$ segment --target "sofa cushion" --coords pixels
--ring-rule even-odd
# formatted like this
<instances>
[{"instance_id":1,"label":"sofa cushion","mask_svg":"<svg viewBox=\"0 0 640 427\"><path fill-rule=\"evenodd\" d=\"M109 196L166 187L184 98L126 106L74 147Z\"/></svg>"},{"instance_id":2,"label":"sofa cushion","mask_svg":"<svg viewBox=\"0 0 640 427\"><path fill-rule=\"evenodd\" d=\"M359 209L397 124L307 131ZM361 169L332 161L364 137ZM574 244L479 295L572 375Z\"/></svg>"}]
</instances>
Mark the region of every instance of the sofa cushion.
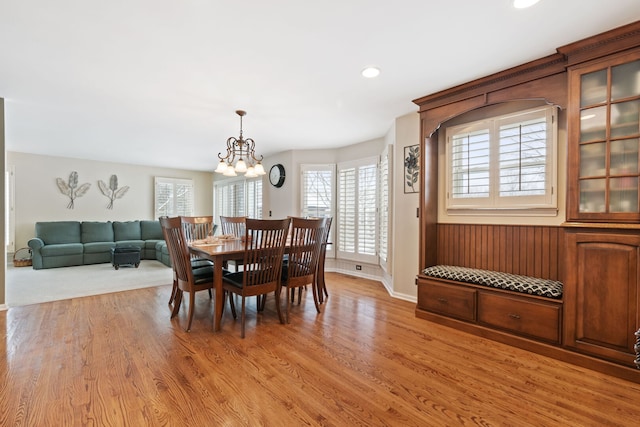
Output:
<instances>
[{"instance_id":1,"label":"sofa cushion","mask_svg":"<svg viewBox=\"0 0 640 427\"><path fill-rule=\"evenodd\" d=\"M41 248L41 253L43 257L52 256L82 255L83 251L83 244L79 243L66 243L64 244L55 244L47 245Z\"/></svg>"},{"instance_id":2,"label":"sofa cushion","mask_svg":"<svg viewBox=\"0 0 640 427\"><path fill-rule=\"evenodd\" d=\"M52 222L36 222L35 228L36 236L42 240L45 245L58 244L77 243L81 243L81 231L80 222L76 221L56 221Z\"/></svg>"},{"instance_id":3,"label":"sofa cushion","mask_svg":"<svg viewBox=\"0 0 640 427\"><path fill-rule=\"evenodd\" d=\"M114 242L114 236L113 225L111 221L105 222L82 222L81 226L82 234L82 243L101 242Z\"/></svg>"},{"instance_id":4,"label":"sofa cushion","mask_svg":"<svg viewBox=\"0 0 640 427\"><path fill-rule=\"evenodd\" d=\"M114 242L90 242L84 244L84 254L97 253L110 253L111 249L115 247L116 243Z\"/></svg>"},{"instance_id":5,"label":"sofa cushion","mask_svg":"<svg viewBox=\"0 0 640 427\"><path fill-rule=\"evenodd\" d=\"M140 220L141 240L164 240L162 229L159 221L147 220Z\"/></svg>"},{"instance_id":6,"label":"sofa cushion","mask_svg":"<svg viewBox=\"0 0 640 427\"><path fill-rule=\"evenodd\" d=\"M123 222L117 221L113 222L114 238L116 242L122 241L141 240L141 236L140 221L136 220L137 221L131 221Z\"/></svg>"}]
</instances>

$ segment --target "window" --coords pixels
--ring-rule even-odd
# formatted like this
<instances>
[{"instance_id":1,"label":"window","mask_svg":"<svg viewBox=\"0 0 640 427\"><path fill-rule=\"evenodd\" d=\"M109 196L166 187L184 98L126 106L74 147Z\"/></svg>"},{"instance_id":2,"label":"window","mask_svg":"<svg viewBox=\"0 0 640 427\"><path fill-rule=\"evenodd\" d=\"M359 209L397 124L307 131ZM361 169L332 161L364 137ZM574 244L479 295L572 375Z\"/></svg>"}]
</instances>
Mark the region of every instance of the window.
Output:
<instances>
[{"instance_id":1,"label":"window","mask_svg":"<svg viewBox=\"0 0 640 427\"><path fill-rule=\"evenodd\" d=\"M262 218L262 178L251 180L240 179L232 180L224 180L214 185L214 222L219 221L219 216L245 216L260 219Z\"/></svg>"},{"instance_id":2,"label":"window","mask_svg":"<svg viewBox=\"0 0 640 427\"><path fill-rule=\"evenodd\" d=\"M168 216L172 217L179 216L192 216L194 211L194 187L192 179L182 179L155 177L155 217Z\"/></svg>"},{"instance_id":3,"label":"window","mask_svg":"<svg viewBox=\"0 0 640 427\"><path fill-rule=\"evenodd\" d=\"M555 107L543 107L446 128L447 178L447 192L446 203L447 209L506 209L556 208L557 198L554 189L556 185L556 151L557 125Z\"/></svg>"},{"instance_id":4,"label":"window","mask_svg":"<svg viewBox=\"0 0 640 427\"><path fill-rule=\"evenodd\" d=\"M377 158L370 158L355 162L339 164L338 169L337 243L338 258L348 259L372 263L378 263L377 251L378 201L378 187Z\"/></svg>"},{"instance_id":5,"label":"window","mask_svg":"<svg viewBox=\"0 0 640 427\"><path fill-rule=\"evenodd\" d=\"M329 241L334 242L335 230L337 222L335 218L335 164L301 164L301 200L300 215L303 217L334 217L330 231ZM335 245L327 245L327 257L335 257Z\"/></svg>"},{"instance_id":6,"label":"window","mask_svg":"<svg viewBox=\"0 0 640 427\"><path fill-rule=\"evenodd\" d=\"M301 216L306 217L324 217L333 216L334 196L335 165L331 164L323 165L303 165L301 167L301 192Z\"/></svg>"}]
</instances>

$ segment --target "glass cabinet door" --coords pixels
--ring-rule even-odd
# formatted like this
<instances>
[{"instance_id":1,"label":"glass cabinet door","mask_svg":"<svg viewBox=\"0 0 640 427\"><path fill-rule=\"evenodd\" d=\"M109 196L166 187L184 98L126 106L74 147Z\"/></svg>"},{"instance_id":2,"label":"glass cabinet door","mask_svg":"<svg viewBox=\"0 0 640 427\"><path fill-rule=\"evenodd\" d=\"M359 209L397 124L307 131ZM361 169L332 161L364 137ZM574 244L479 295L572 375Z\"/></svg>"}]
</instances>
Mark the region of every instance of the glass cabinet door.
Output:
<instances>
[{"instance_id":1,"label":"glass cabinet door","mask_svg":"<svg viewBox=\"0 0 640 427\"><path fill-rule=\"evenodd\" d=\"M630 62L627 55L622 63L589 67L571 78L577 79L579 91L579 99L577 132L572 133L577 139L577 150L574 155L578 156L577 171L572 175L577 181L577 202L569 215L581 219L635 221L640 220L639 190L640 171L639 167L640 141L640 53L637 53Z\"/></svg>"}]
</instances>

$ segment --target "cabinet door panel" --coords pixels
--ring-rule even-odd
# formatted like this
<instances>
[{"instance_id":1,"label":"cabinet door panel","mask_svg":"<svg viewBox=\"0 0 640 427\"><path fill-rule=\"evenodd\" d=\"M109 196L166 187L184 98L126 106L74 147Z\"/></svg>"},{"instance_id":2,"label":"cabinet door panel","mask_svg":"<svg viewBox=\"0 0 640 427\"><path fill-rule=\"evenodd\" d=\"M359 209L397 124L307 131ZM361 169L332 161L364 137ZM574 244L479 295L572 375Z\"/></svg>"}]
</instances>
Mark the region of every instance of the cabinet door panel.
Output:
<instances>
[{"instance_id":1,"label":"cabinet door panel","mask_svg":"<svg viewBox=\"0 0 640 427\"><path fill-rule=\"evenodd\" d=\"M627 364L633 364L634 354L633 347L635 340L634 333L638 326L638 300L640 236L599 233L573 233L568 233L567 264L575 266L575 270L569 268L565 285L565 296L566 326L565 344L581 350Z\"/></svg>"}]
</instances>

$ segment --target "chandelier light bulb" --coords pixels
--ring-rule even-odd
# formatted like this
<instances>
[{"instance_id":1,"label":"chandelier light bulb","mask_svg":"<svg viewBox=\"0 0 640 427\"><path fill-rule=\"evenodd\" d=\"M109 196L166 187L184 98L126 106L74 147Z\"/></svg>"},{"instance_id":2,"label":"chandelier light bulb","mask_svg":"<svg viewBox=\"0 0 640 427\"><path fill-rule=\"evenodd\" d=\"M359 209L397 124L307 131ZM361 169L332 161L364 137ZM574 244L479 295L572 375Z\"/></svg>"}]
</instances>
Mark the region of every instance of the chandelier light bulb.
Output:
<instances>
[{"instance_id":1,"label":"chandelier light bulb","mask_svg":"<svg viewBox=\"0 0 640 427\"><path fill-rule=\"evenodd\" d=\"M257 163L254 168L256 174L259 175L266 175L266 172L261 162L257 162Z\"/></svg>"},{"instance_id":2,"label":"chandelier light bulb","mask_svg":"<svg viewBox=\"0 0 640 427\"><path fill-rule=\"evenodd\" d=\"M216 169L215 168L215 172L219 173L223 173L225 172L227 168L227 164L223 161L225 160L220 160Z\"/></svg>"},{"instance_id":3,"label":"chandelier light bulb","mask_svg":"<svg viewBox=\"0 0 640 427\"><path fill-rule=\"evenodd\" d=\"M247 167L246 164L242 158L240 158L237 162L235 166L235 171L238 173L243 173L247 171Z\"/></svg>"}]
</instances>

